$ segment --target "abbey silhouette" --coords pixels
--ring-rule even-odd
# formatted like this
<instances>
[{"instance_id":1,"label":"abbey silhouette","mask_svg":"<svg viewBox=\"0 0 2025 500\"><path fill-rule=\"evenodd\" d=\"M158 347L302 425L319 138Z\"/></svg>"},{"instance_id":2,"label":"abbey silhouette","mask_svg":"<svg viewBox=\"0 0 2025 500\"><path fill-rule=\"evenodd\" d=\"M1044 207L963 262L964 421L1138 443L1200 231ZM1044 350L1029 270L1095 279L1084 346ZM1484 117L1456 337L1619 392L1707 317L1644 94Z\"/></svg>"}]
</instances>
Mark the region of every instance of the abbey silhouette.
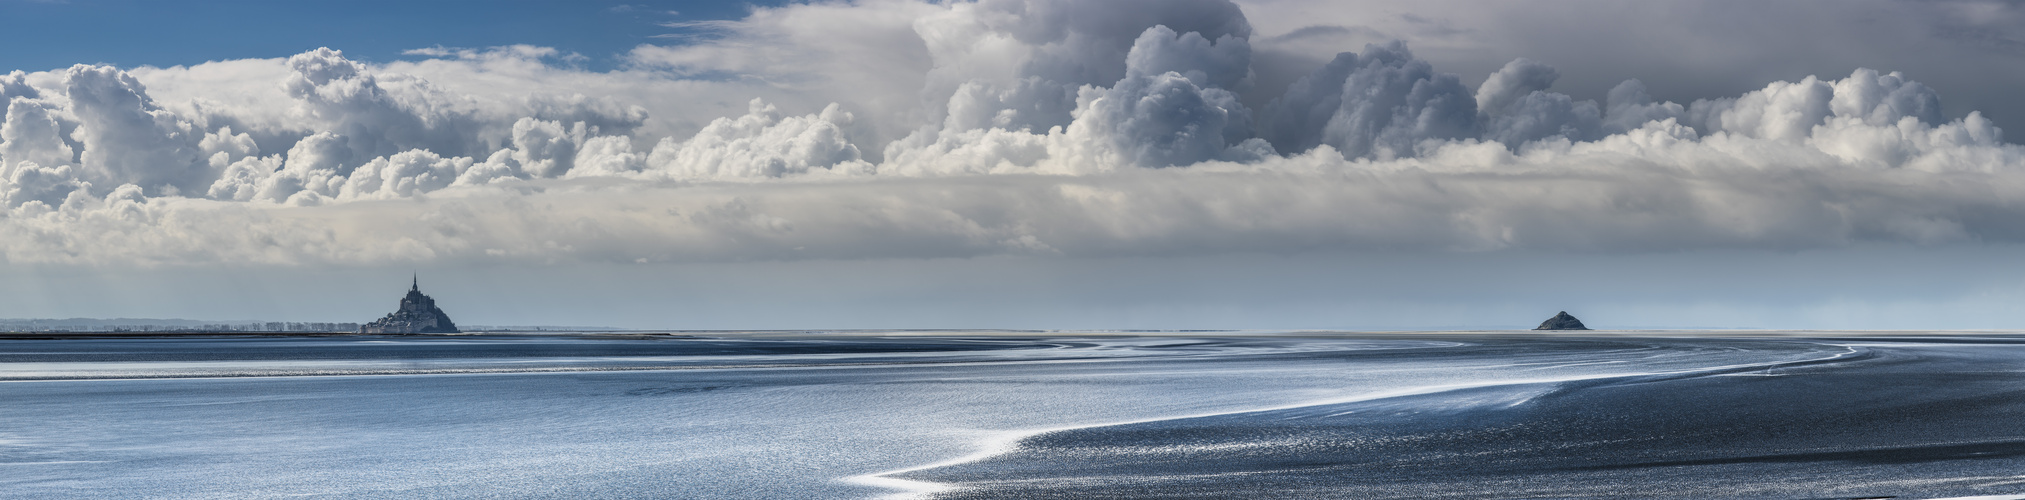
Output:
<instances>
[{"instance_id":1,"label":"abbey silhouette","mask_svg":"<svg viewBox=\"0 0 2025 500\"><path fill-rule=\"evenodd\" d=\"M433 299L419 291L419 280L417 275L411 283L411 288L401 300L397 310L383 318L361 326L359 333L400 334L437 333L459 333L458 329L447 315L435 305Z\"/></svg>"}]
</instances>

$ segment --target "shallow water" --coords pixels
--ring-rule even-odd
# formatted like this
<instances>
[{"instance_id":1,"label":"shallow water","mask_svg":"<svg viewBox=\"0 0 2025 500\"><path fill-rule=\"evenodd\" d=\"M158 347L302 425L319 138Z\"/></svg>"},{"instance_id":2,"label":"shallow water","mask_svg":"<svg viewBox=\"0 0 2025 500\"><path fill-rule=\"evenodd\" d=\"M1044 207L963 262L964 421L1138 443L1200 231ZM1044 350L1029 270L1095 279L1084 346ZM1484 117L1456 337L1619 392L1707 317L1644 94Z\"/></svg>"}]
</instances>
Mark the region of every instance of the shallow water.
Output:
<instances>
[{"instance_id":1,"label":"shallow water","mask_svg":"<svg viewBox=\"0 0 2025 500\"><path fill-rule=\"evenodd\" d=\"M1796 494L2014 494L2025 492L2025 426L2019 422L2025 347L2010 336L1888 338L1469 335L882 335L877 334L697 337L532 336L17 340L0 344L0 495L12 497L645 497L732 498L919 496L981 497L1200 496L1477 497L1614 495L1790 498ZM1750 489L1755 478L1790 485L1784 489Z\"/></svg>"}]
</instances>

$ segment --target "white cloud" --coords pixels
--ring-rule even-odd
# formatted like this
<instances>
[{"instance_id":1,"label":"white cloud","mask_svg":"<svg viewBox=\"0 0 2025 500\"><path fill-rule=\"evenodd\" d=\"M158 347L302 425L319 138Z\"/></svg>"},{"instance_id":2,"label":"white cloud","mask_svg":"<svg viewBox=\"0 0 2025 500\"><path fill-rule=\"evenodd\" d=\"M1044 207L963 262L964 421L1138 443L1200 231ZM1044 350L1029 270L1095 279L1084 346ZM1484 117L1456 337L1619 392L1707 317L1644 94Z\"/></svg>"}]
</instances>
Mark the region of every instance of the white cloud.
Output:
<instances>
[{"instance_id":1,"label":"white cloud","mask_svg":"<svg viewBox=\"0 0 2025 500\"><path fill-rule=\"evenodd\" d=\"M774 178L820 171L868 171L857 147L846 140L844 130L851 125L852 115L833 104L817 114L802 116L784 116L774 107L756 99L751 102L748 114L735 118L719 118L686 141L662 140L647 157L647 166L661 176L684 179Z\"/></svg>"},{"instance_id":2,"label":"white cloud","mask_svg":"<svg viewBox=\"0 0 2025 500\"><path fill-rule=\"evenodd\" d=\"M22 97L16 97L10 102L4 122L0 122L0 172L6 173L5 177L13 177L14 170L25 164L34 164L52 167L60 167L74 163L74 149L63 140L60 124L39 101ZM10 198L12 206L26 200ZM69 176L74 174L66 169L64 175Z\"/></svg>"},{"instance_id":3,"label":"white cloud","mask_svg":"<svg viewBox=\"0 0 2025 500\"><path fill-rule=\"evenodd\" d=\"M1177 33L1161 25L1145 30L1128 54L1125 76L1107 89L1083 87L1065 139L1078 158L1068 160L1105 169L1121 166L1163 167L1194 164L1223 157L1227 146L1237 146L1252 137L1250 114L1225 87L1240 85L1248 78L1248 47L1242 39L1226 35L1212 43L1198 33Z\"/></svg>"},{"instance_id":4,"label":"white cloud","mask_svg":"<svg viewBox=\"0 0 2025 500\"><path fill-rule=\"evenodd\" d=\"M657 262L1034 255L1137 256L1350 249L1633 252L1710 248L1817 248L1883 241L1928 244L2025 241L2014 200L2025 195L2025 152L1979 113L1948 120L1936 91L1898 74L1859 69L1842 79L1803 78L1683 105L1654 99L1639 79L1617 84L1600 104L1552 91L1562 72L1529 58L1507 62L1473 90L1398 43L1371 45L1309 68L1255 111L1244 103L1284 68L1261 72L1250 23L1223 0L1096 2L994 0L946 4L887 0L764 7L686 45L637 48L626 69L591 73L571 64L578 56L538 47L417 49L418 61L367 65L325 48L291 57L124 70L100 65L0 77L6 122L0 124L0 255L10 262L186 264L217 263L379 263L416 260Z\"/></svg>"},{"instance_id":5,"label":"white cloud","mask_svg":"<svg viewBox=\"0 0 2025 500\"><path fill-rule=\"evenodd\" d=\"M192 121L156 106L140 82L127 73L111 67L78 65L68 70L63 91L69 102L68 112L76 119L75 129L69 136L79 144L79 165L84 179L106 187L125 183L138 184L154 194L171 195L203 185L209 173L203 169L198 147L203 135Z\"/></svg>"},{"instance_id":6,"label":"white cloud","mask_svg":"<svg viewBox=\"0 0 2025 500\"><path fill-rule=\"evenodd\" d=\"M1428 62L1415 58L1401 43L1384 46L1367 46L1362 54L1344 53L1294 84L1287 94L1267 107L1269 124L1264 130L1278 148L1285 151L1305 151L1318 145L1330 145L1347 156L1388 158L1412 156L1424 141L1470 138L1478 134L1476 102L1456 75L1437 73Z\"/></svg>"}]
</instances>

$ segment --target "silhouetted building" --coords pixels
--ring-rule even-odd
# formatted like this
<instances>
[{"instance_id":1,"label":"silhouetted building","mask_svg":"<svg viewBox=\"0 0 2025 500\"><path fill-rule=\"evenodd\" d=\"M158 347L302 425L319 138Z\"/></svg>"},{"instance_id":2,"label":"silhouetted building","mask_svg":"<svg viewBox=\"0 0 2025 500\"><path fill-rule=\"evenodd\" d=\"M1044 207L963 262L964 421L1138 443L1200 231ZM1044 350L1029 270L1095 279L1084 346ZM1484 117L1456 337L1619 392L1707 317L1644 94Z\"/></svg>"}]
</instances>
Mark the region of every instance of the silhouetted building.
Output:
<instances>
[{"instance_id":1,"label":"silhouetted building","mask_svg":"<svg viewBox=\"0 0 2025 500\"><path fill-rule=\"evenodd\" d=\"M401 299L398 310L382 318L359 327L359 333L405 334L428 333L459 333L458 329L442 310L435 306L433 299L419 291L418 277L411 285L411 290Z\"/></svg>"}]
</instances>

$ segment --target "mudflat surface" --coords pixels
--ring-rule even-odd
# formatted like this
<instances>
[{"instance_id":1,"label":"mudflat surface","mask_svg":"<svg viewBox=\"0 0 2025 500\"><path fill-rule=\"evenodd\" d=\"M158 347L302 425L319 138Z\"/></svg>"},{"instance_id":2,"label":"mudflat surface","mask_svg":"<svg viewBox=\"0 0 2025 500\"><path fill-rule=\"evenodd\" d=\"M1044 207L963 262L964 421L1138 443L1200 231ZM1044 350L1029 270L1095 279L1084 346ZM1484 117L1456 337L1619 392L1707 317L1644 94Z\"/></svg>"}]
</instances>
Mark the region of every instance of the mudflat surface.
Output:
<instances>
[{"instance_id":1,"label":"mudflat surface","mask_svg":"<svg viewBox=\"0 0 2025 500\"><path fill-rule=\"evenodd\" d=\"M1836 332L1700 335L1624 334L1150 334L857 332L849 335L804 335L94 338L0 342L0 497L91 497L776 498L787 497L1098 498L1171 497L1498 498L1669 497L1686 499L2025 496L2025 339L2014 335L1850 335Z\"/></svg>"},{"instance_id":2,"label":"mudflat surface","mask_svg":"<svg viewBox=\"0 0 2025 500\"><path fill-rule=\"evenodd\" d=\"M1259 492L1302 498L1923 498L2025 493L2025 346L2008 339L1816 339L1793 341L1850 348L1846 355L1659 374L1635 374L1577 380L1456 387L1426 394L1055 431L1029 437L1001 455L908 473L907 477L959 486L941 498L1243 497ZM1703 341L1684 345L1751 351L1758 343ZM1653 341L1654 349L1667 349L1672 342Z\"/></svg>"}]
</instances>

